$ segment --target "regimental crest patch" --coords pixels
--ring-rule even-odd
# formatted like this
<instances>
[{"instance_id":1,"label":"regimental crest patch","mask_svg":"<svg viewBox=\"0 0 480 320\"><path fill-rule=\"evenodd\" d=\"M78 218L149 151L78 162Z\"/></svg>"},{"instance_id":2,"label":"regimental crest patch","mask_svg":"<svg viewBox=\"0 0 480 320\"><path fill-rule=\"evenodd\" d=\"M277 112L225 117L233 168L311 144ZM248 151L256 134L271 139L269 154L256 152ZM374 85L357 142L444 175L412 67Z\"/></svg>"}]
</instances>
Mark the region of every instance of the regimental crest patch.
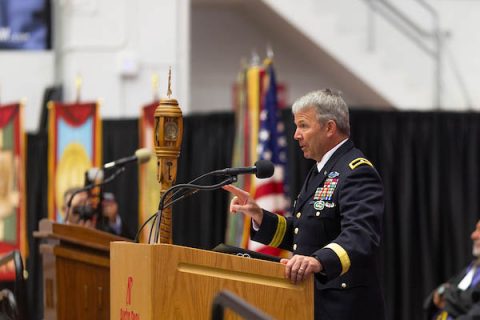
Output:
<instances>
[{"instance_id":1,"label":"regimental crest patch","mask_svg":"<svg viewBox=\"0 0 480 320\"><path fill-rule=\"evenodd\" d=\"M325 202L323 201L315 201L314 204L314 208L317 210L323 210L325 206Z\"/></svg>"}]
</instances>

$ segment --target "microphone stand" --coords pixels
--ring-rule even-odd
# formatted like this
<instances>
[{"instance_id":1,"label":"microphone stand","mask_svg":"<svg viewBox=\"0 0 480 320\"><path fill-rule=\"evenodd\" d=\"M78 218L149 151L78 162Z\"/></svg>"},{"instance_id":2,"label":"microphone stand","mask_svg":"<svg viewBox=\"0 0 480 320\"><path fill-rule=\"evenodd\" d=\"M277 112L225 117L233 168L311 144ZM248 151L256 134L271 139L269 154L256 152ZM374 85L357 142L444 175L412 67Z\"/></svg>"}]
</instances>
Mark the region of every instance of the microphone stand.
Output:
<instances>
[{"instance_id":1,"label":"microphone stand","mask_svg":"<svg viewBox=\"0 0 480 320\"><path fill-rule=\"evenodd\" d=\"M160 200L159 209L156 214L149 219L149 221L152 217L156 217L155 226L151 226L155 228L154 242L158 243L160 228L161 217L163 209L182 199L188 195L185 194L178 198L169 202L165 207L165 200L167 195L172 192L176 190L185 189L194 189L195 191L204 190L209 190L209 191L218 189L226 185L231 184L237 181L237 175L231 175L226 179L217 184L211 185L206 186L189 183L185 184L179 184L171 187L165 192ZM194 180L195 181L208 175L213 174L213 173L208 173ZM188 194L189 196L195 192ZM170 199L174 198L172 196Z\"/></svg>"},{"instance_id":2,"label":"microphone stand","mask_svg":"<svg viewBox=\"0 0 480 320\"><path fill-rule=\"evenodd\" d=\"M162 202L159 202L159 206L157 212L148 219L145 222L138 231L135 237L135 242L138 242L138 238L140 234L141 231L150 220L155 217L153 224L150 229L148 240L149 245L151 242L151 238L152 232L154 228L153 227L155 224L157 217L161 220L162 215L163 211ZM199 191L198 189L194 189L194 190L183 194L183 195L173 201L169 202L166 206L163 206L166 208L178 201ZM188 183L188 184L192 184L208 176L212 175L218 171L219 170L212 172L210 172L206 173L196 178L189 182ZM170 200L182 190L180 189L173 193L173 195L168 199Z\"/></svg>"},{"instance_id":3,"label":"microphone stand","mask_svg":"<svg viewBox=\"0 0 480 320\"><path fill-rule=\"evenodd\" d=\"M162 211L160 208L159 210L148 218L142 225L138 230L135 236L134 241L134 242L138 243L139 236L144 227L153 219L153 223L155 226L155 222L158 216L161 220L162 215ZM164 205L164 209L169 207L175 203L185 198L194 194L199 191L199 189L195 189L192 191L188 192L173 200ZM149 238L148 243L151 243L151 236L153 228L152 226L150 229L148 240ZM178 190L168 199L172 199L180 190Z\"/></svg>"},{"instance_id":4,"label":"microphone stand","mask_svg":"<svg viewBox=\"0 0 480 320\"><path fill-rule=\"evenodd\" d=\"M88 185L73 192L69 199L67 203L67 210L66 214L64 218L64 223L68 223L68 218L70 214L71 210L71 204L74 197L76 195L82 192L90 190L96 187L100 187L105 185L111 182L119 175L125 171L125 167L121 166L110 176L106 179L100 183L93 183Z\"/></svg>"},{"instance_id":5,"label":"microphone stand","mask_svg":"<svg viewBox=\"0 0 480 320\"><path fill-rule=\"evenodd\" d=\"M161 219L161 213L159 213L160 209L164 209L160 207L160 202L159 205L157 212L150 216L142 225L138 230L134 239L135 242L138 242L139 237L142 230L153 218L154 220L154 225L156 220L155 218L159 215ZM178 198L166 204L165 207L166 208L172 205L176 202L188 196L190 196L199 191L198 189L188 192L184 194ZM188 182L188 184L192 184L208 176L217 174L220 170L216 170L216 171L206 173ZM149 238L148 243L150 243L151 235L151 234L153 230L153 225L150 229L148 240ZM168 199L170 200L182 190L178 190Z\"/></svg>"},{"instance_id":6,"label":"microphone stand","mask_svg":"<svg viewBox=\"0 0 480 320\"><path fill-rule=\"evenodd\" d=\"M160 219L162 214L161 210L157 210L157 212L150 216L142 225L138 230L133 241L138 243L139 236L144 227L153 219L154 219L153 225L154 224L158 215L160 215ZM193 189L195 190L185 193L179 197L167 203L164 207L167 208L174 204L175 203L185 198L194 194L200 190L197 189ZM149 244L151 241L151 236L153 228L151 228L149 233L148 242ZM169 200L173 198L180 190L177 190L169 199Z\"/></svg>"}]
</instances>

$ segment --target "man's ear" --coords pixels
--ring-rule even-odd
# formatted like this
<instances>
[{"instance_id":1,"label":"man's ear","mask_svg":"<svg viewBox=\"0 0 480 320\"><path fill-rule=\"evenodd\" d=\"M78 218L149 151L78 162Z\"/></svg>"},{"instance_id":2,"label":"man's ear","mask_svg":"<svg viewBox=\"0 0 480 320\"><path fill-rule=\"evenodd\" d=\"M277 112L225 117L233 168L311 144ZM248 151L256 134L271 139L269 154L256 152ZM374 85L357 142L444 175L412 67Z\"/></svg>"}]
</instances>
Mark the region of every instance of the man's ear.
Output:
<instances>
[{"instance_id":1,"label":"man's ear","mask_svg":"<svg viewBox=\"0 0 480 320\"><path fill-rule=\"evenodd\" d=\"M335 135L337 131L337 126L335 121L333 120L328 120L326 124L327 126L327 134L329 137Z\"/></svg>"}]
</instances>

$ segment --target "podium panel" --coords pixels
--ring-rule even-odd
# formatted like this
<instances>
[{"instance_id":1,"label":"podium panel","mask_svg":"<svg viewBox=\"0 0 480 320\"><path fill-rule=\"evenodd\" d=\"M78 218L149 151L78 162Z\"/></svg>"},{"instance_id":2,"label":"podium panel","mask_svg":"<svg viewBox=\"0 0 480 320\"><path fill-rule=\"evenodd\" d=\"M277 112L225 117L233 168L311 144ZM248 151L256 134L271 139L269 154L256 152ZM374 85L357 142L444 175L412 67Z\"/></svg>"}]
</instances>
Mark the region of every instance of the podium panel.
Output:
<instances>
[{"instance_id":1,"label":"podium panel","mask_svg":"<svg viewBox=\"0 0 480 320\"><path fill-rule=\"evenodd\" d=\"M67 319L71 320L80 319L110 319L110 303L110 263L109 259L110 241L126 240L126 239L97 230L75 225L66 225L43 219L39 225L39 231L34 232L34 236L43 240L39 247L42 258L43 270L44 305L44 319Z\"/></svg>"},{"instance_id":2,"label":"podium panel","mask_svg":"<svg viewBox=\"0 0 480 320\"><path fill-rule=\"evenodd\" d=\"M211 305L214 297L221 290L227 289L267 314L277 319L313 319L313 277L298 285L294 285L284 278L284 266L278 263L271 262L208 251L166 244L139 244L123 242L111 242L110 255L111 270L110 275L110 314L112 319L210 319ZM231 317L231 312L225 314Z\"/></svg>"}]
</instances>

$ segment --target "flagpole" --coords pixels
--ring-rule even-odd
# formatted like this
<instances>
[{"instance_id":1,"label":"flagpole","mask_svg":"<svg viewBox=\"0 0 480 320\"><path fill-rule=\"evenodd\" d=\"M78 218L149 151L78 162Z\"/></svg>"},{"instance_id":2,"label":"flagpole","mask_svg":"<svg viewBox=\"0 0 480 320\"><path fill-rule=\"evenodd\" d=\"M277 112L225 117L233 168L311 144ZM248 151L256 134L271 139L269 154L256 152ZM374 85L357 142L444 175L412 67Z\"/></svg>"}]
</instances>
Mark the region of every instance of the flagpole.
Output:
<instances>
[{"instance_id":1,"label":"flagpole","mask_svg":"<svg viewBox=\"0 0 480 320\"><path fill-rule=\"evenodd\" d=\"M76 101L78 104L81 100L81 92L83 81L81 80L83 80L80 74L77 74L76 78L75 79L75 85L76 97Z\"/></svg>"},{"instance_id":2,"label":"flagpole","mask_svg":"<svg viewBox=\"0 0 480 320\"><path fill-rule=\"evenodd\" d=\"M159 99L158 88L159 90L159 78L157 73L153 73L151 77L151 82L153 98L153 101L158 101Z\"/></svg>"},{"instance_id":3,"label":"flagpole","mask_svg":"<svg viewBox=\"0 0 480 320\"><path fill-rule=\"evenodd\" d=\"M267 43L266 50L266 55L268 59L272 62L273 62L274 56L274 52L270 43Z\"/></svg>"}]
</instances>

